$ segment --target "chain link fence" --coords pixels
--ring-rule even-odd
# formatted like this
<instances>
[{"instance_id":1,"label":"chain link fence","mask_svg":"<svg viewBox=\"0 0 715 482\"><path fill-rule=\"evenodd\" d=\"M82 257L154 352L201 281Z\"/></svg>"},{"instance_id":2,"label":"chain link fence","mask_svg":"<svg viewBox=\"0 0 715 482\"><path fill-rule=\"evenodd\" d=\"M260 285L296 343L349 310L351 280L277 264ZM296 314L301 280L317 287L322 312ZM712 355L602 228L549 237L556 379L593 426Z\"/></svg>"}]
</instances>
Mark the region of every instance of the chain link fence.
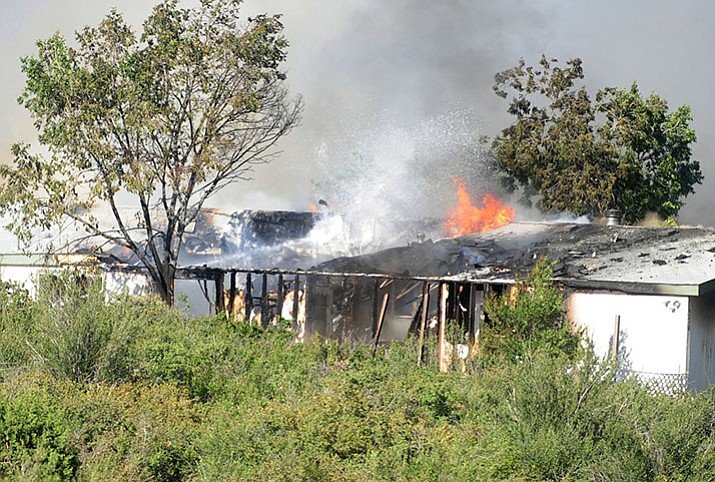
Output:
<instances>
[{"instance_id":1,"label":"chain link fence","mask_svg":"<svg viewBox=\"0 0 715 482\"><path fill-rule=\"evenodd\" d=\"M654 394L678 395L687 392L688 386L688 373L675 374L667 373L658 373L646 372L624 369L618 369L616 376L617 381L621 381L632 378L642 384Z\"/></svg>"}]
</instances>

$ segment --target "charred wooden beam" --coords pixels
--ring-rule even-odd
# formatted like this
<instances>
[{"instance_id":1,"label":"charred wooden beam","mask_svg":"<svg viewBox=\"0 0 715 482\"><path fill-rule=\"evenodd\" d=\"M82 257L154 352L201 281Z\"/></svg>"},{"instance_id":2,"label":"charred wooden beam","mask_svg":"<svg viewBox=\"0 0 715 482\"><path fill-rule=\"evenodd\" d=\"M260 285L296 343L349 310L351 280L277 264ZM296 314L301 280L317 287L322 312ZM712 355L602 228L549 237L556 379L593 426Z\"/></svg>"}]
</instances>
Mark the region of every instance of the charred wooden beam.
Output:
<instances>
[{"instance_id":1,"label":"charred wooden beam","mask_svg":"<svg viewBox=\"0 0 715 482\"><path fill-rule=\"evenodd\" d=\"M268 280L267 275L265 272L262 276L261 299L261 306L260 304L261 312L261 324L263 328L267 328L268 324Z\"/></svg>"},{"instance_id":2,"label":"charred wooden beam","mask_svg":"<svg viewBox=\"0 0 715 482\"><path fill-rule=\"evenodd\" d=\"M407 287L404 289L396 296L395 301L398 301L405 297L417 289L420 285L419 283L409 283Z\"/></svg>"},{"instance_id":3,"label":"charred wooden beam","mask_svg":"<svg viewBox=\"0 0 715 482\"><path fill-rule=\"evenodd\" d=\"M377 325L377 329L374 336L372 344L373 353L375 353L379 342L386 312L388 304L389 297L389 293L385 293L383 297L382 305L381 307Z\"/></svg>"},{"instance_id":4,"label":"charred wooden beam","mask_svg":"<svg viewBox=\"0 0 715 482\"><path fill-rule=\"evenodd\" d=\"M276 312L277 317L281 316L283 311L284 295L285 295L284 290L283 274L278 274L278 278L277 299Z\"/></svg>"},{"instance_id":5,"label":"charred wooden beam","mask_svg":"<svg viewBox=\"0 0 715 482\"><path fill-rule=\"evenodd\" d=\"M252 312L253 304L252 286L251 277L250 271L246 276L245 302L245 319L248 323L250 321Z\"/></svg>"},{"instance_id":6,"label":"charred wooden beam","mask_svg":"<svg viewBox=\"0 0 715 482\"><path fill-rule=\"evenodd\" d=\"M236 293L236 271L231 271L230 276L229 300L228 311L229 313L233 314L234 310Z\"/></svg>"},{"instance_id":7,"label":"charred wooden beam","mask_svg":"<svg viewBox=\"0 0 715 482\"><path fill-rule=\"evenodd\" d=\"M384 278L381 284L380 285L380 289L383 289L391 284L394 280L393 278Z\"/></svg>"},{"instance_id":8,"label":"charred wooden beam","mask_svg":"<svg viewBox=\"0 0 715 482\"><path fill-rule=\"evenodd\" d=\"M374 279L383 280L386 285L395 280L414 281L427 281L432 283L447 282L480 283L496 285L510 285L514 283L513 279L497 278L462 279L455 275L437 276L419 276L376 273L330 272L313 270L289 269L272 269L234 268L226 269L202 266L198 267L189 267L177 268L176 279L195 279L202 280L206 279L213 280L218 273L227 273L231 272L276 275L280 274L287 275L294 275L298 274L302 276L312 275L341 278L352 277L366 279ZM559 280L571 286L576 280ZM715 289L715 283L712 288Z\"/></svg>"},{"instance_id":9,"label":"charred wooden beam","mask_svg":"<svg viewBox=\"0 0 715 482\"><path fill-rule=\"evenodd\" d=\"M421 312L418 339L418 352L417 365L420 366L422 362L423 354L423 348L425 336L426 323L427 319L429 303L429 283L423 281Z\"/></svg>"},{"instance_id":10,"label":"charred wooden beam","mask_svg":"<svg viewBox=\"0 0 715 482\"><path fill-rule=\"evenodd\" d=\"M225 311L224 296L224 276L222 272L220 275L215 278L215 314L219 314Z\"/></svg>"}]
</instances>

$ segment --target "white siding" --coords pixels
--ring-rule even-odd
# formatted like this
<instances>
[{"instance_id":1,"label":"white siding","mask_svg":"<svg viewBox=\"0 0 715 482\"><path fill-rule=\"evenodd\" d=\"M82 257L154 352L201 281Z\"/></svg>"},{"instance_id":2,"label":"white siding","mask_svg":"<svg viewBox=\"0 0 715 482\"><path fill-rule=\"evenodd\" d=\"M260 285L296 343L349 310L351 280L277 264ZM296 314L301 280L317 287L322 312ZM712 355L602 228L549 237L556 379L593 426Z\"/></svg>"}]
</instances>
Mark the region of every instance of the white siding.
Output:
<instances>
[{"instance_id":1,"label":"white siding","mask_svg":"<svg viewBox=\"0 0 715 482\"><path fill-rule=\"evenodd\" d=\"M149 276L143 273L118 270L115 270L103 273L105 281L105 291L108 298L118 295L124 294L133 295L145 295L153 293L153 285Z\"/></svg>"},{"instance_id":2,"label":"white siding","mask_svg":"<svg viewBox=\"0 0 715 482\"><path fill-rule=\"evenodd\" d=\"M28 266L0 266L0 280L7 282L12 282L24 287L29 292L32 297L36 296L35 289L35 285L37 278L42 271L47 271L47 268Z\"/></svg>"},{"instance_id":3,"label":"white siding","mask_svg":"<svg viewBox=\"0 0 715 482\"><path fill-rule=\"evenodd\" d=\"M620 316L619 362L621 367L641 372L664 374L687 374L688 318L689 301L687 297L619 294L603 293L575 293L568 296L567 305L569 319L577 326L585 328L593 343L595 351L598 355L606 358L609 354L616 316Z\"/></svg>"}]
</instances>

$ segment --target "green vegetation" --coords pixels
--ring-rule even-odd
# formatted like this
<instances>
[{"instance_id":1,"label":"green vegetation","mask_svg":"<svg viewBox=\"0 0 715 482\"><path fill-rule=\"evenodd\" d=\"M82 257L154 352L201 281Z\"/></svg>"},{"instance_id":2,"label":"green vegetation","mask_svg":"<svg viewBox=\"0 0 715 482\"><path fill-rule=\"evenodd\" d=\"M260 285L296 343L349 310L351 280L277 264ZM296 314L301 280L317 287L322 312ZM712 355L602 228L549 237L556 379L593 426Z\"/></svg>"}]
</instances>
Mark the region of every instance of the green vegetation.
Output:
<instances>
[{"instance_id":1,"label":"green vegetation","mask_svg":"<svg viewBox=\"0 0 715 482\"><path fill-rule=\"evenodd\" d=\"M424 366L416 367L416 343L412 340L381 347L374 356L370 348L320 340L296 345L287 331L230 324L223 316L189 320L157 299L122 299L106 304L97 285L89 277L78 284L73 276L50 278L36 302L10 284L0 291L0 376L0 478L15 480L257 480L351 481L406 480L460 481L465 480L708 480L715 467L715 390L695 396L657 396L635 382L614 383L611 368L594 360L587 350L553 349L539 331L556 331L555 339L570 342L560 326L545 322L553 316L560 320L560 301L548 283L538 284L551 265L544 261L525 283L517 301L499 310L503 326L520 322L522 316L544 314L544 325L530 335L519 329L505 346L512 352L503 358L494 354L469 360L465 371L437 372L432 337Z\"/></svg>"},{"instance_id":2,"label":"green vegetation","mask_svg":"<svg viewBox=\"0 0 715 482\"><path fill-rule=\"evenodd\" d=\"M603 216L608 209L622 210L624 221L631 223L643 219L648 212L658 213L663 219L675 219L686 198L703 179L698 161L692 159L691 146L696 139L690 107L681 106L671 112L665 99L655 94L643 98L636 83L627 89L608 87L598 91L593 102L582 82L584 76L581 59L573 58L560 67L557 60L543 56L537 66L527 66L523 59L514 67L498 73L495 77L495 93L509 102L508 112L515 117L514 123L503 130L493 143L496 164L509 190L520 189L524 199L529 203L535 198L539 208L545 211L567 211L577 215Z\"/></svg>"},{"instance_id":3,"label":"green vegetation","mask_svg":"<svg viewBox=\"0 0 715 482\"><path fill-rule=\"evenodd\" d=\"M516 362L531 354L544 351L553 356L563 356L573 361L582 353L581 347L582 339L579 333L574 333L568 323L566 315L563 309L564 297L562 292L551 283L554 263L545 258L540 258L526 280L517 282L512 293L489 297L484 305L490 321L481 328L480 348L484 357L495 357L500 361Z\"/></svg>"}]
</instances>

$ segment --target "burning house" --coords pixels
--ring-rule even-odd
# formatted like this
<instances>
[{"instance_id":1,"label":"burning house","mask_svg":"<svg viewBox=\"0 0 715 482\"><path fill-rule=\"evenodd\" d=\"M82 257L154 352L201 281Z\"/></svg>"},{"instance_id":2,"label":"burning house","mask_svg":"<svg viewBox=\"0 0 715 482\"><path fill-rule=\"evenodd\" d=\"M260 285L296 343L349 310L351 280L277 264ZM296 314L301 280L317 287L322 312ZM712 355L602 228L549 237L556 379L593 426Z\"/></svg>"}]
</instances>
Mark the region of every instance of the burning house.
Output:
<instances>
[{"instance_id":1,"label":"burning house","mask_svg":"<svg viewBox=\"0 0 715 482\"><path fill-rule=\"evenodd\" d=\"M435 325L440 339L448 319L463 328L465 347L474 342L485 319L481 304L489 293L507 290L519 279L525 277L541 256L556 260L554 279L565 289L567 314L574 326L585 330L599 356L616 358L623 372L675 389L703 390L710 385L715 373L715 230L700 228L653 228L599 224L499 222L497 226L479 220L479 215L510 216L505 207L485 201L482 211L454 210L451 215L465 215L488 230L476 233L431 241L412 242L358 256L346 241L346 227L337 219L314 213L262 212L224 213L208 212L200 218L187 242L178 273L177 292L192 293L192 312L199 314L228 311L237 317L266 325L279 316L293 321L299 334L374 343L403 339L409 332L422 336L430 325ZM92 263L101 265L107 275L107 286L128 286L140 293L149 285L130 263L119 263L114 255L106 258L92 257ZM2 279L21 280L30 271L48 267L47 261L15 259L7 256L2 259ZM78 259L52 258L50 267L79 263Z\"/></svg>"},{"instance_id":2,"label":"burning house","mask_svg":"<svg viewBox=\"0 0 715 482\"><path fill-rule=\"evenodd\" d=\"M660 228L564 223L512 223L493 230L457 238L417 244L357 257L336 259L320 265L308 277L307 332L333 337L374 338L380 324L383 339L400 339L426 319L455 320L473 341L484 321L481 304L490 291L503 290L527 275L538 259L544 256L557 261L554 278L566 291L568 316L573 325L583 329L589 337L597 354L617 359L622 372L670 389L704 390L715 376L715 230L699 228Z\"/></svg>"}]
</instances>

